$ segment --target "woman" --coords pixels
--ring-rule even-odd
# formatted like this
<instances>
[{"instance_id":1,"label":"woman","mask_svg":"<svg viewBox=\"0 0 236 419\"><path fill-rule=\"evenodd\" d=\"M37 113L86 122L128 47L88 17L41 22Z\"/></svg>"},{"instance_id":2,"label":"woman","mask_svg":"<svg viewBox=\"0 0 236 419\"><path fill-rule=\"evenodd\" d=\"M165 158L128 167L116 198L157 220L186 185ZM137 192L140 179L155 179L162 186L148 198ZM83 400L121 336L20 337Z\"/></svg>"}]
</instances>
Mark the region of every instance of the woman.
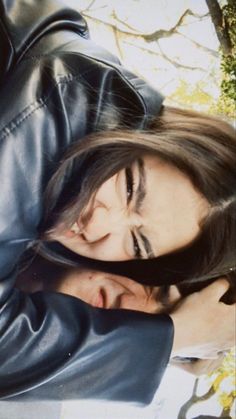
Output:
<instances>
[{"instance_id":1,"label":"woman","mask_svg":"<svg viewBox=\"0 0 236 419\"><path fill-rule=\"evenodd\" d=\"M145 286L126 277L87 269L83 267L71 267L53 264L45 259L38 256L28 266L23 269L16 282L16 287L27 293L32 293L42 291L57 292L73 296L95 307L111 310L116 309L134 310L152 314L163 313L174 313L176 307L182 299L179 288L175 285L164 287ZM224 353L219 351L219 354L215 354L214 358L206 359L173 357L171 363L176 366L186 370L195 375L207 374L212 371L220 365L224 357Z\"/></svg>"},{"instance_id":2,"label":"woman","mask_svg":"<svg viewBox=\"0 0 236 419\"><path fill-rule=\"evenodd\" d=\"M54 264L39 256L37 256L32 262L22 269L17 278L15 286L25 292L30 293L42 291L57 292L67 294L80 299L94 307L106 309L124 309L140 311L153 314L158 313L169 312L180 299L180 294L176 286L168 287L157 287L145 286L126 277L88 269L82 266L78 267L71 267Z\"/></svg>"},{"instance_id":3,"label":"woman","mask_svg":"<svg viewBox=\"0 0 236 419\"><path fill-rule=\"evenodd\" d=\"M149 265L154 267L154 279L160 256L178 252L178 258L193 254L190 266L182 267L180 279L214 277L229 273L236 268L236 224L235 220L236 200L236 141L234 129L226 123L218 119L197 113L164 107L148 131L118 131L92 135L75 145L68 153L49 183L46 194L46 204L47 214L44 228L46 239L59 241L74 252L87 257L104 260L157 259L157 263L150 261ZM138 264L147 268L147 262ZM174 270L173 257L170 264Z\"/></svg>"},{"instance_id":4,"label":"woman","mask_svg":"<svg viewBox=\"0 0 236 419\"><path fill-rule=\"evenodd\" d=\"M46 293L27 295L14 289L18 261L25 249L38 238L39 225L43 218L43 194L57 167L58 162L72 143L79 142L86 134L106 128L109 114L110 129L125 124L131 128L144 129L160 110L163 97L122 68L115 58L88 40L86 24L78 13L73 10L61 7L61 3L38 2L1 1L1 38L3 52L0 106L1 110L1 148L0 159L1 199L0 204L1 224L0 239L1 305L0 328L1 368L0 393L2 398L23 399L92 397L136 401L147 403L152 399L168 361L172 349L172 355L181 354L191 356L192 346L198 352L200 346L207 342L210 348L214 347L216 340L209 345L209 336L215 328L215 321L221 318L230 326L217 335L217 343L220 349L230 346L232 322L225 320L232 316L233 309L218 302L228 287L224 284L205 290L198 296L202 303L201 307L189 297L172 318L175 328L175 334L173 342L173 325L170 317L163 315L152 316L131 311L106 313L65 295ZM209 326L202 311L211 304L214 317ZM189 323L190 313L198 313L198 323ZM191 343L188 338L189 331L196 331L201 327L202 334L193 333ZM60 196L62 203L67 198L63 192ZM59 204L57 191L53 190L57 204ZM58 192L62 185L57 181Z\"/></svg>"}]
</instances>

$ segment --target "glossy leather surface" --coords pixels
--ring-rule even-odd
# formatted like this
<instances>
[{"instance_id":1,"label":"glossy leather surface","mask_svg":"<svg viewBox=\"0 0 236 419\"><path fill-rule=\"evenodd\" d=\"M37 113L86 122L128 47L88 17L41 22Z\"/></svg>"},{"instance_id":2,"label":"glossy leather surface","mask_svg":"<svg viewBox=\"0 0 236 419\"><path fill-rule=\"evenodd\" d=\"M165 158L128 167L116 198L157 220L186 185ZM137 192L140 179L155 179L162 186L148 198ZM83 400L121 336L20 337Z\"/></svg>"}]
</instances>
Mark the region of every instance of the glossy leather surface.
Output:
<instances>
[{"instance_id":1,"label":"glossy leather surface","mask_svg":"<svg viewBox=\"0 0 236 419\"><path fill-rule=\"evenodd\" d=\"M40 292L32 295L25 294L14 288L18 260L29 244L37 238L37 229L42 216L42 198L44 189L58 162L68 146L95 129L102 129L107 113L116 124L126 116L122 114L122 108L128 108L135 127L144 127L149 118L160 110L162 97L144 82L122 68L116 58L89 40L86 23L77 11L62 6L61 1L6 1L0 1L1 15L0 33L1 37L0 154L0 180L1 184L0 219L0 397L15 400L96 398L133 401L147 403L152 399L168 361L173 339L173 327L169 316L150 315L128 311L109 311L93 308L77 299L61 294Z\"/></svg>"}]
</instances>

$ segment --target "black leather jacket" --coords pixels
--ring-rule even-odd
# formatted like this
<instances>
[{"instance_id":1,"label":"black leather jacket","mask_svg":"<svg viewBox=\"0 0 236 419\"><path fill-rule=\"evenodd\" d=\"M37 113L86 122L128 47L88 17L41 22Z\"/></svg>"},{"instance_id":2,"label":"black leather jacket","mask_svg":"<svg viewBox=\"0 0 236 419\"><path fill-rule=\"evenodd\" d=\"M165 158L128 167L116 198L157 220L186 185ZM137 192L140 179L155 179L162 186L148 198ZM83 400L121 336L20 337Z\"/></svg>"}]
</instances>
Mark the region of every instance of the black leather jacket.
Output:
<instances>
[{"instance_id":1,"label":"black leather jacket","mask_svg":"<svg viewBox=\"0 0 236 419\"><path fill-rule=\"evenodd\" d=\"M0 398L5 399L58 399L97 398L136 401L143 403L150 402L158 386L169 359L173 336L173 327L169 316L151 315L129 311L96 309L75 298L61 294L41 292L28 295L14 288L18 260L30 242L37 238L37 229L42 216L42 195L49 178L55 169L55 164L69 145L101 125L103 113L108 110L119 116L119 109L128 107L135 123L144 126L149 117L159 111L162 100L161 96L140 79L126 71L112 55L89 40L86 23L79 13L54 0L0 0L1 19L0 34L1 59L0 116L0 183L1 187L0 216Z\"/></svg>"}]
</instances>

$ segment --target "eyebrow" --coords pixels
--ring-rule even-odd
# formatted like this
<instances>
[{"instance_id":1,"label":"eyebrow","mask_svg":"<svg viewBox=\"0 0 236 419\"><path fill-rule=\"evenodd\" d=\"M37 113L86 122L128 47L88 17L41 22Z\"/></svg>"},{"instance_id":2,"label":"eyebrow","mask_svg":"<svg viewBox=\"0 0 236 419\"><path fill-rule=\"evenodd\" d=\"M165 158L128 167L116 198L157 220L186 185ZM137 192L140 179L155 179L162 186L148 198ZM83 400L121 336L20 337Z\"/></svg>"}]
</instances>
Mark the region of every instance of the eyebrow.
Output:
<instances>
[{"instance_id":1,"label":"eyebrow","mask_svg":"<svg viewBox=\"0 0 236 419\"><path fill-rule=\"evenodd\" d=\"M138 159L137 161L138 165L139 177L139 182L138 187L136 191L135 202L135 210L138 214L139 213L142 205L146 196L146 175L145 170L144 163L142 159ZM142 241L143 245L148 256L148 258L152 258L154 257L154 253L150 242L146 236L143 233L139 232L138 233L139 236Z\"/></svg>"}]
</instances>

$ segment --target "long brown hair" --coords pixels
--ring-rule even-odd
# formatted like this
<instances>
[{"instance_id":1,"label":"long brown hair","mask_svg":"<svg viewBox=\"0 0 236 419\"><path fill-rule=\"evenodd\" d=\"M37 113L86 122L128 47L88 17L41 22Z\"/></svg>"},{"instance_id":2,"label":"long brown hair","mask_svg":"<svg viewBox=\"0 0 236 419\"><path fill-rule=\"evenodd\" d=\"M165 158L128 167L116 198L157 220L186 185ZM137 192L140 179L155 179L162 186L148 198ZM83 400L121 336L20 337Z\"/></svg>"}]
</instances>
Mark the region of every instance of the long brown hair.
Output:
<instances>
[{"instance_id":1,"label":"long brown hair","mask_svg":"<svg viewBox=\"0 0 236 419\"><path fill-rule=\"evenodd\" d=\"M69 226L77 219L79 214L104 181L145 154L155 155L175 166L187 175L191 180L194 186L208 200L211 209L202 226L201 234L191 246L195 253L194 258L195 262L189 272L191 280L209 277L213 278L225 274L231 274L236 268L236 145L235 132L232 126L222 120L191 111L165 107L162 112L150 125L147 131L122 129L91 134L73 146L68 152L48 185L45 196L45 218L43 226L44 230L50 230L55 222L62 221Z\"/></svg>"}]
</instances>

